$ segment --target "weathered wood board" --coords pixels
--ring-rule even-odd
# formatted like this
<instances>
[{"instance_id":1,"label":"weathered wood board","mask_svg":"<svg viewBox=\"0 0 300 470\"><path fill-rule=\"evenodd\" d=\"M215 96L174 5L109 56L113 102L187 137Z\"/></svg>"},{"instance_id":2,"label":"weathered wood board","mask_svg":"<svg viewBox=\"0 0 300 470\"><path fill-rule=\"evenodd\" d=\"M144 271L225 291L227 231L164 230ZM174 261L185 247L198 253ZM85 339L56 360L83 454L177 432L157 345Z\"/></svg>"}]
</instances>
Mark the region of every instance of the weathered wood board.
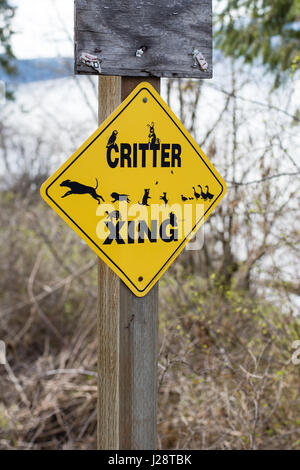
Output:
<instances>
[{"instance_id":1,"label":"weathered wood board","mask_svg":"<svg viewBox=\"0 0 300 470\"><path fill-rule=\"evenodd\" d=\"M175 77L212 78L212 0L75 0L75 74L94 74L147 77L151 76L160 77ZM98 58L100 62L101 72L82 62L86 54L92 54ZM203 70L193 55L194 50L199 50L207 63L207 69ZM142 53L140 57L136 57L136 52L142 48Z\"/></svg>"}]
</instances>

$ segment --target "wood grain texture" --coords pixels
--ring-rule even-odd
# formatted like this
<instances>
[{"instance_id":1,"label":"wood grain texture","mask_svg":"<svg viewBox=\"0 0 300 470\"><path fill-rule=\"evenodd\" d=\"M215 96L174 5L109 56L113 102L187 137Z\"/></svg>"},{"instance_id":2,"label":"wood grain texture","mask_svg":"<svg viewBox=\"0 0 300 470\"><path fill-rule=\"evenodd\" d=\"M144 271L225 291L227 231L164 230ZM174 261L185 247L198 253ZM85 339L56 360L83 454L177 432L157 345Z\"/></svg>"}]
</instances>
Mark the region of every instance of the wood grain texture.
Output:
<instances>
[{"instance_id":1,"label":"wood grain texture","mask_svg":"<svg viewBox=\"0 0 300 470\"><path fill-rule=\"evenodd\" d=\"M99 258L99 302L98 327L98 393L97 420L98 449L105 449L110 450L119 449L119 309L120 287L120 280L106 264Z\"/></svg>"},{"instance_id":2,"label":"wood grain texture","mask_svg":"<svg viewBox=\"0 0 300 470\"><path fill-rule=\"evenodd\" d=\"M98 349L98 404L97 408L98 422L98 449L105 449L110 450L119 449L119 343L120 299L120 279L99 257L98 268L99 303L97 321ZM99 100L98 113L99 124L104 121L121 102L121 79L118 77L102 77L99 81Z\"/></svg>"},{"instance_id":3,"label":"wood grain texture","mask_svg":"<svg viewBox=\"0 0 300 470\"><path fill-rule=\"evenodd\" d=\"M120 281L120 303L121 307L120 326L120 362L119 366L120 374L119 392L120 396L119 422L120 428L120 449L151 450L156 449L157 405L157 353L158 347L157 343L158 333L158 282L144 298L137 298L122 281Z\"/></svg>"},{"instance_id":4,"label":"wood grain texture","mask_svg":"<svg viewBox=\"0 0 300 470\"><path fill-rule=\"evenodd\" d=\"M98 336L99 340L98 359L98 449L143 450L151 450L156 448L157 396L157 358L158 350L157 346L158 330L158 282L145 297L139 298L134 295L103 261L99 259L99 297ZM136 78L99 77L99 122L101 122L114 110L121 99L125 99L141 80ZM153 79L147 80L160 92L160 79Z\"/></svg>"},{"instance_id":5,"label":"wood grain texture","mask_svg":"<svg viewBox=\"0 0 300 470\"><path fill-rule=\"evenodd\" d=\"M102 75L136 76L212 78L212 0L132 0L128 1L112 0L75 0L75 72L79 74L98 74L94 70L80 62L81 53L85 52L97 55L101 61ZM192 54L194 48L200 49L208 63L208 69L205 73L198 67L194 68ZM140 59L134 53L143 46L147 49Z\"/></svg>"}]
</instances>

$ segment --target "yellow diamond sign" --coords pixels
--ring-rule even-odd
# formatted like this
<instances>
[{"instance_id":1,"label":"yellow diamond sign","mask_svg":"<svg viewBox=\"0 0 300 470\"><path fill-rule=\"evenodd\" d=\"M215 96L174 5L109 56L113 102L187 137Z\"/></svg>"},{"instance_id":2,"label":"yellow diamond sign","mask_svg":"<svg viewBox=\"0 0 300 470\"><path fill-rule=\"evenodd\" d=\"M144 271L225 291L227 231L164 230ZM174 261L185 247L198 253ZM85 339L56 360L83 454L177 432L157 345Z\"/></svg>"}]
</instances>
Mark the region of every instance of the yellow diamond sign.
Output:
<instances>
[{"instance_id":1,"label":"yellow diamond sign","mask_svg":"<svg viewBox=\"0 0 300 470\"><path fill-rule=\"evenodd\" d=\"M111 268L137 296L144 296L154 285L191 239L225 194L226 184L197 144L152 86L142 82L97 130L41 187L42 197Z\"/></svg>"}]
</instances>

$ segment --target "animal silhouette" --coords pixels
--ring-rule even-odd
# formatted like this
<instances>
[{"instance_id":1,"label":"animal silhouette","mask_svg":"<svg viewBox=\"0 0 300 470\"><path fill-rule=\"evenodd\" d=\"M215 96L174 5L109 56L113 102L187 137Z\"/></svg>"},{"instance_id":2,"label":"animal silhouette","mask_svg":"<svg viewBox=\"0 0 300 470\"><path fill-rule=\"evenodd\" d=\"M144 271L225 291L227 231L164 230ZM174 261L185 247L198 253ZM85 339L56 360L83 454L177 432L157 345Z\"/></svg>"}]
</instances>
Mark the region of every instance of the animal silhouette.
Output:
<instances>
[{"instance_id":1,"label":"animal silhouette","mask_svg":"<svg viewBox=\"0 0 300 470\"><path fill-rule=\"evenodd\" d=\"M118 201L124 201L128 203L130 203L129 195L125 194L120 194L116 192L112 192L111 195L111 196L113 200L110 202L114 203Z\"/></svg>"},{"instance_id":2,"label":"animal silhouette","mask_svg":"<svg viewBox=\"0 0 300 470\"><path fill-rule=\"evenodd\" d=\"M64 198L70 195L80 195L87 194L91 195L100 205L101 201L100 200L104 201L103 197L101 195L97 194L96 190L98 187L98 181L96 178L96 184L95 188L88 186L82 184L71 180L67 179L60 184L61 187L68 187L70 190L66 192L63 196L60 197Z\"/></svg>"},{"instance_id":3,"label":"animal silhouette","mask_svg":"<svg viewBox=\"0 0 300 470\"><path fill-rule=\"evenodd\" d=\"M201 195L198 193L196 191L195 187L193 187L194 193L195 198L198 199L199 199Z\"/></svg>"},{"instance_id":4,"label":"animal silhouette","mask_svg":"<svg viewBox=\"0 0 300 470\"><path fill-rule=\"evenodd\" d=\"M163 196L160 197L160 199L164 201L165 205L169 204L168 203L167 194L166 192L163 192Z\"/></svg>"},{"instance_id":5,"label":"animal silhouette","mask_svg":"<svg viewBox=\"0 0 300 470\"><path fill-rule=\"evenodd\" d=\"M170 224L173 228L174 227L177 225L177 219L176 215L172 212L170 212L169 215L170 220Z\"/></svg>"},{"instance_id":6,"label":"animal silhouette","mask_svg":"<svg viewBox=\"0 0 300 470\"><path fill-rule=\"evenodd\" d=\"M207 195L207 194L203 192L201 185L198 185L199 188L200 186L201 194L201 198L205 200L206 200L208 196Z\"/></svg>"},{"instance_id":7,"label":"animal silhouette","mask_svg":"<svg viewBox=\"0 0 300 470\"><path fill-rule=\"evenodd\" d=\"M110 212L106 211L107 216L106 218L110 219L110 220L112 223L114 218L116 221L121 220L122 220L121 217L120 212L117 210Z\"/></svg>"},{"instance_id":8,"label":"animal silhouette","mask_svg":"<svg viewBox=\"0 0 300 470\"><path fill-rule=\"evenodd\" d=\"M181 195L181 198L183 202L187 201L189 199L183 195Z\"/></svg>"},{"instance_id":9,"label":"animal silhouette","mask_svg":"<svg viewBox=\"0 0 300 470\"><path fill-rule=\"evenodd\" d=\"M152 198L149 196L150 190L149 188L145 189L144 188L144 193L141 204L139 201L139 203L140 205L149 206L148 201L148 200Z\"/></svg>"},{"instance_id":10,"label":"animal silhouette","mask_svg":"<svg viewBox=\"0 0 300 470\"><path fill-rule=\"evenodd\" d=\"M109 139L106 147L108 148L117 145L115 144L117 137L118 131L116 130L114 130L111 135Z\"/></svg>"},{"instance_id":11,"label":"animal silhouette","mask_svg":"<svg viewBox=\"0 0 300 470\"><path fill-rule=\"evenodd\" d=\"M154 122L151 123L153 124L148 124L146 125L150 128L148 138L148 143L150 143L150 146L156 144L157 140L154 128Z\"/></svg>"},{"instance_id":12,"label":"animal silhouette","mask_svg":"<svg viewBox=\"0 0 300 470\"><path fill-rule=\"evenodd\" d=\"M205 189L206 187L206 197L211 200L212 198L213 200L214 195L210 193L209 192L209 188L206 184Z\"/></svg>"}]
</instances>

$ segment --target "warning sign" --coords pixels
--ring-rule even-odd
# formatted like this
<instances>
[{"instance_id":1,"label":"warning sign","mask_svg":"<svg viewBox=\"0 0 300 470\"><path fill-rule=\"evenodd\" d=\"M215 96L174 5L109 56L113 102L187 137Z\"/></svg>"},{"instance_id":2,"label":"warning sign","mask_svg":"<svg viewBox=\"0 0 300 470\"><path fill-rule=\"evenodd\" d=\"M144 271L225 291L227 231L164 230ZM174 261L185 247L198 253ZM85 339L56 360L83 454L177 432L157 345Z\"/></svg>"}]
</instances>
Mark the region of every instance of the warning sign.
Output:
<instances>
[{"instance_id":1,"label":"warning sign","mask_svg":"<svg viewBox=\"0 0 300 470\"><path fill-rule=\"evenodd\" d=\"M119 276L137 296L144 296L158 280L187 244L225 194L227 185L187 131L152 86L142 82L99 128L41 187L42 197Z\"/></svg>"}]
</instances>

